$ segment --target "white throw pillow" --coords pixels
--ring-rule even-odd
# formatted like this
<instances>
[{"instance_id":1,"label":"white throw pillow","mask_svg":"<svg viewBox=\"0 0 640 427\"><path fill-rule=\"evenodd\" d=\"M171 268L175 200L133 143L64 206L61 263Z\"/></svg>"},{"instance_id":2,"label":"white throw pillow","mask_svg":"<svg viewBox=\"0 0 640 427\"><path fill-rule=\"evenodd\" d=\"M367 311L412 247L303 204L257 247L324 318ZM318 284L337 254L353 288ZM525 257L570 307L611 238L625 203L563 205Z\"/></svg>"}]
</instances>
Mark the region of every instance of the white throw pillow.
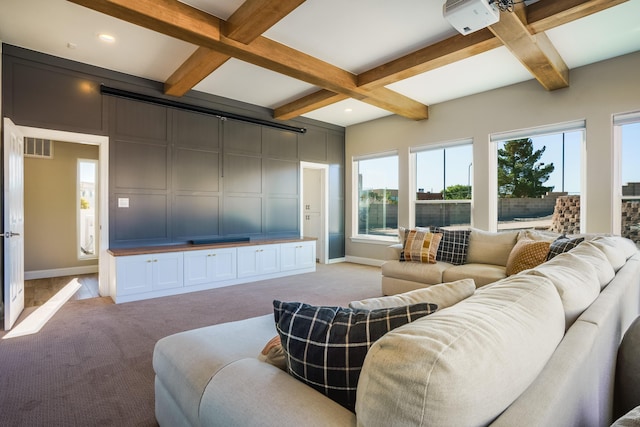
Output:
<instances>
[{"instance_id":1,"label":"white throw pillow","mask_svg":"<svg viewBox=\"0 0 640 427\"><path fill-rule=\"evenodd\" d=\"M506 266L509 255L517 240L518 232L514 231L496 232L489 232L473 228L469 238L469 245L466 263L473 263L488 264Z\"/></svg>"},{"instance_id":2,"label":"white throw pillow","mask_svg":"<svg viewBox=\"0 0 640 427\"><path fill-rule=\"evenodd\" d=\"M451 306L461 301L470 296L474 293L476 288L473 278L468 278L452 282L434 285L400 294L375 298L371 298L359 301L352 301L349 305L350 308L371 310L383 308L390 308L398 306L413 305L413 304L426 302L438 305L438 310Z\"/></svg>"}]
</instances>

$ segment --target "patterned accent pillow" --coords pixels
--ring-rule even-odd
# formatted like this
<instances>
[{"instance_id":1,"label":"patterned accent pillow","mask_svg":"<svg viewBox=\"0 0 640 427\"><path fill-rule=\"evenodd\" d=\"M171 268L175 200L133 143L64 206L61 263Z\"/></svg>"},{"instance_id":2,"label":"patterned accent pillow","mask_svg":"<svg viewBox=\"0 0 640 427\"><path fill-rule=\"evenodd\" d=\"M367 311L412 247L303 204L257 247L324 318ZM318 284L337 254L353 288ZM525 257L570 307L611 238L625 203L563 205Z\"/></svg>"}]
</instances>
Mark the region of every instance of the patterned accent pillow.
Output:
<instances>
[{"instance_id":1,"label":"patterned accent pillow","mask_svg":"<svg viewBox=\"0 0 640 427\"><path fill-rule=\"evenodd\" d=\"M571 239L565 235L560 236L554 241L550 245L548 254L546 260L549 260L558 255L562 253L567 252L572 249L585 240L584 237L575 238Z\"/></svg>"},{"instance_id":2,"label":"patterned accent pillow","mask_svg":"<svg viewBox=\"0 0 640 427\"><path fill-rule=\"evenodd\" d=\"M466 260L469 243L469 237L472 230L449 230L436 227L431 227L431 231L434 233L442 233L442 238L436 256L436 260L458 265L465 264Z\"/></svg>"},{"instance_id":3,"label":"patterned accent pillow","mask_svg":"<svg viewBox=\"0 0 640 427\"><path fill-rule=\"evenodd\" d=\"M537 266L546 261L548 252L549 252L550 242L541 240L519 239L514 246L509 256L506 267L506 275L509 276Z\"/></svg>"},{"instance_id":4,"label":"patterned accent pillow","mask_svg":"<svg viewBox=\"0 0 640 427\"><path fill-rule=\"evenodd\" d=\"M401 227L399 232L403 234L403 249L400 255L400 261L410 261L426 263L435 263L437 251L442 237L442 233L431 233L428 228L405 229Z\"/></svg>"},{"instance_id":5,"label":"patterned accent pillow","mask_svg":"<svg viewBox=\"0 0 640 427\"><path fill-rule=\"evenodd\" d=\"M288 372L295 378L307 384L348 409L354 412L357 384L366 354L372 344L390 330L437 311L437 304L421 303L408 306L382 309L369 311L327 306L313 306L298 302L283 302L275 300L273 304L276 327L285 353Z\"/></svg>"}]
</instances>

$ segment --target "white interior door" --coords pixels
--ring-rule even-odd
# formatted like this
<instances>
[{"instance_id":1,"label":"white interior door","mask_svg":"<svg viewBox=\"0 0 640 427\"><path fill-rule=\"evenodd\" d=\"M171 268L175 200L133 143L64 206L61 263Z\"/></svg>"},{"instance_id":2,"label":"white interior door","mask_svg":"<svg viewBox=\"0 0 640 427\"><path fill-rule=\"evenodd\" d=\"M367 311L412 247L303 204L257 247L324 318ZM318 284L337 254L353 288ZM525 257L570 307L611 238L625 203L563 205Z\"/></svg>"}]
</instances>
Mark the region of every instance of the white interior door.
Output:
<instances>
[{"instance_id":1,"label":"white interior door","mask_svg":"<svg viewBox=\"0 0 640 427\"><path fill-rule=\"evenodd\" d=\"M327 191L328 185L328 165L304 162L301 162L302 196L302 208L301 212L302 236L317 238L316 249L316 255L319 262L323 264L328 263L328 195Z\"/></svg>"},{"instance_id":2,"label":"white interior door","mask_svg":"<svg viewBox=\"0 0 640 427\"><path fill-rule=\"evenodd\" d=\"M4 235L4 306L5 316L4 320L5 330L11 329L24 307L24 171L24 156L23 152L24 138L19 130L10 119L4 118L4 125Z\"/></svg>"}]
</instances>

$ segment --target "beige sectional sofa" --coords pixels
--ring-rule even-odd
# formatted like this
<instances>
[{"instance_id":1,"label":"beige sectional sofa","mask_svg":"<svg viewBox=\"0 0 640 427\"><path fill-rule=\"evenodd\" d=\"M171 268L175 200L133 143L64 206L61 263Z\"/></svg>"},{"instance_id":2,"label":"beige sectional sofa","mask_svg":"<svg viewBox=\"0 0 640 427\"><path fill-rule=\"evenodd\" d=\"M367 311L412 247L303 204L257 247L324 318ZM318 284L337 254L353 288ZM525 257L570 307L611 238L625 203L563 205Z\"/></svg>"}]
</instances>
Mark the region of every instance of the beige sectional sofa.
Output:
<instances>
[{"instance_id":1,"label":"beige sectional sofa","mask_svg":"<svg viewBox=\"0 0 640 427\"><path fill-rule=\"evenodd\" d=\"M468 245L466 252L465 262L459 265L438 260L435 264L399 261L403 247L402 243L389 246L386 255L386 261L382 266L382 290L384 295L391 295L430 285L458 280L464 278L474 278L477 288L506 277L506 266L511 251L521 235L552 240L560 234L523 232L515 231L495 232L488 232L477 229L471 229L468 238Z\"/></svg>"},{"instance_id":2,"label":"beige sectional sofa","mask_svg":"<svg viewBox=\"0 0 640 427\"><path fill-rule=\"evenodd\" d=\"M154 351L153 364L156 375L156 416L160 426L390 426L463 426L606 426L612 422L614 374L617 348L625 331L640 312L640 253L631 241L618 237L598 237L531 269L498 280L467 292L457 292L459 284L469 285L469 279L352 304L359 307L393 305L418 298L437 299L436 288L450 290L438 311L394 329L375 341L366 354L358 382L354 413L258 356L265 345L276 333L273 314L179 333L159 340Z\"/></svg>"}]
</instances>

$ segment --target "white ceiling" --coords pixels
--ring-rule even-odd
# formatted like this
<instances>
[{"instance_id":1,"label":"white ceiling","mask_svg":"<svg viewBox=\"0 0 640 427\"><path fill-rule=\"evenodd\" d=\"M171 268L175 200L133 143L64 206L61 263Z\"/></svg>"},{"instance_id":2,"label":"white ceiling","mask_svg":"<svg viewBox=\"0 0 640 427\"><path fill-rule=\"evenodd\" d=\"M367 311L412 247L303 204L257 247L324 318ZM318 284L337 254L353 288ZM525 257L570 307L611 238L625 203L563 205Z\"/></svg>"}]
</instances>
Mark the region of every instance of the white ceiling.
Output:
<instances>
[{"instance_id":1,"label":"white ceiling","mask_svg":"<svg viewBox=\"0 0 640 427\"><path fill-rule=\"evenodd\" d=\"M308 0L267 31L264 36L354 73L360 73L398 57L457 34L442 16L443 0ZM0 41L9 44L157 81L165 81L195 50L196 46L116 19L63 0L0 0ZM532 79L531 75L504 46L444 67L389 85L391 89L425 104L429 105ZM640 0L632 0L551 30L547 34L570 69L640 50ZM319 90L312 85L238 60L232 59L196 86L196 90L270 108L274 108ZM307 113L307 117L343 126L347 126L392 114L365 103L350 99ZM225 20L242 4L244 0L184 0L184 2ZM98 33L109 33L117 39L114 44L106 44L97 38Z\"/></svg>"}]
</instances>

